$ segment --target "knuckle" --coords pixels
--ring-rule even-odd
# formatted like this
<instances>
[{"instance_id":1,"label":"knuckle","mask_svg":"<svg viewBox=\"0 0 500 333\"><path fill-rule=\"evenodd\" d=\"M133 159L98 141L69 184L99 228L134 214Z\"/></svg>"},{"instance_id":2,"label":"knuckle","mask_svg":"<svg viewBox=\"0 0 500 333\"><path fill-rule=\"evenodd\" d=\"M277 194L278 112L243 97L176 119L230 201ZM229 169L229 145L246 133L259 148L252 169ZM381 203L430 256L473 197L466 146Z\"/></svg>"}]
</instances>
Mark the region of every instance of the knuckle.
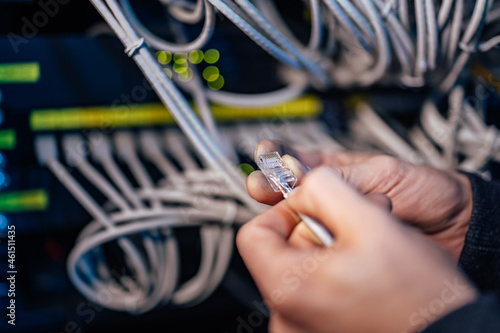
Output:
<instances>
[{"instance_id":1,"label":"knuckle","mask_svg":"<svg viewBox=\"0 0 500 333\"><path fill-rule=\"evenodd\" d=\"M248 223L246 224L240 228L236 236L236 242L237 248L241 250L246 248L250 245L253 238L252 233L253 235L252 228Z\"/></svg>"},{"instance_id":2,"label":"knuckle","mask_svg":"<svg viewBox=\"0 0 500 333\"><path fill-rule=\"evenodd\" d=\"M389 175L396 176L403 176L408 172L409 168L407 163L397 158L391 156L385 155L379 155L381 156L376 156L372 158L372 162L375 166L379 170L383 171Z\"/></svg>"},{"instance_id":3,"label":"knuckle","mask_svg":"<svg viewBox=\"0 0 500 333\"><path fill-rule=\"evenodd\" d=\"M314 188L320 185L324 182L325 177L327 174L331 175L333 169L331 167L325 166L321 166L315 169L305 177L303 184L305 188Z\"/></svg>"}]
</instances>

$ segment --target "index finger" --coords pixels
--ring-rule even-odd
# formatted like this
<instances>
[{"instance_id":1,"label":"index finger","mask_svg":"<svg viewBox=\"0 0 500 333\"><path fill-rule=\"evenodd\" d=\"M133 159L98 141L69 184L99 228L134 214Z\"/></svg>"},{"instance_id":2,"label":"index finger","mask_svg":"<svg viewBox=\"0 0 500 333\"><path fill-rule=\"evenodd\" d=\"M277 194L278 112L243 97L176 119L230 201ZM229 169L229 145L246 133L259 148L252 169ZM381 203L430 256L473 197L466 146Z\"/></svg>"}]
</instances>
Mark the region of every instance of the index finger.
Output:
<instances>
[{"instance_id":1,"label":"index finger","mask_svg":"<svg viewBox=\"0 0 500 333\"><path fill-rule=\"evenodd\" d=\"M284 272L299 261L306 251L296 248L287 241L296 226L300 221L300 218L291 210L284 201L274 206L264 213L256 217L241 228L236 239L238 249L248 269L262 293L267 295L273 290L279 288Z\"/></svg>"}]
</instances>

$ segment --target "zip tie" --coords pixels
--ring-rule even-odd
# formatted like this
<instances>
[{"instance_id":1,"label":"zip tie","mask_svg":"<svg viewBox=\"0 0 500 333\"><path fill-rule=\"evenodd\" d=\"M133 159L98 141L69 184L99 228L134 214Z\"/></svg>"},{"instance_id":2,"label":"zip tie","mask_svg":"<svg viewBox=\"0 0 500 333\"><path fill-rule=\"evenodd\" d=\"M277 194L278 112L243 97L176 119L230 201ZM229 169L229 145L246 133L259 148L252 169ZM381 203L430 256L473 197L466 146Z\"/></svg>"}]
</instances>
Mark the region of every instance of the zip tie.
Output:
<instances>
[{"instance_id":1,"label":"zip tie","mask_svg":"<svg viewBox=\"0 0 500 333\"><path fill-rule=\"evenodd\" d=\"M459 43L459 47L463 52L470 53L476 53L478 49L478 44L474 45L467 45L466 43L462 42Z\"/></svg>"},{"instance_id":2,"label":"zip tie","mask_svg":"<svg viewBox=\"0 0 500 333\"><path fill-rule=\"evenodd\" d=\"M140 38L140 39L136 41L127 47L124 52L130 57L132 57L137 50L141 48L144 44L145 43L145 39L144 38Z\"/></svg>"}]
</instances>

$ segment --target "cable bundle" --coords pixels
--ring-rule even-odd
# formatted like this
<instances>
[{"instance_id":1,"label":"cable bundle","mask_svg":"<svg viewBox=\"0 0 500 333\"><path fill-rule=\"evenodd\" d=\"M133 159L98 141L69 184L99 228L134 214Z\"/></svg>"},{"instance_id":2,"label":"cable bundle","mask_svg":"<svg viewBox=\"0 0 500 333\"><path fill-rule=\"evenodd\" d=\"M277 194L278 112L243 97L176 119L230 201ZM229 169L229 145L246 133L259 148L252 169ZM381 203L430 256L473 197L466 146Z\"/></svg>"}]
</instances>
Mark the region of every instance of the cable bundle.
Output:
<instances>
[{"instance_id":1,"label":"cable bundle","mask_svg":"<svg viewBox=\"0 0 500 333\"><path fill-rule=\"evenodd\" d=\"M318 88L332 85L338 87L367 86L378 83L393 84L412 87L433 86L446 93L453 87L474 52L489 50L500 42L499 36L484 42L480 40L483 29L487 23L491 24L499 18L487 15L493 4L493 0L463 1L446 0L442 1L426 0L410 2L406 0L309 0L304 2L311 13L311 36L308 45L301 44L294 36L272 1L256 0L252 3L248 0L198 0L195 5L186 1L162 1L173 17L182 22L191 24L201 20L205 8L205 23L200 36L193 42L185 44L174 44L166 41L153 34L138 20L128 0L121 0L125 15L150 46L157 49L173 52L187 52L201 48L208 42L215 24L213 7L236 25L251 39L287 67L300 72L302 80L295 78L287 83L297 88L305 77ZM229 104L228 97L224 92L208 93L210 100ZM237 98L232 98L232 103L238 104Z\"/></svg>"},{"instance_id":2,"label":"cable bundle","mask_svg":"<svg viewBox=\"0 0 500 333\"><path fill-rule=\"evenodd\" d=\"M224 276L231 259L234 237L234 225L245 223L254 216L253 212L235 202L234 194L229 190L217 173L199 165L188 152L189 147L178 132L173 130L162 133L147 131L141 132L138 139L129 132L119 132L111 138L104 136L86 141L79 135L72 134L64 136L62 142L65 164L60 162L55 138L51 136L41 136L37 138L35 144L40 162L48 167L90 214L95 219L82 230L68 258L67 267L70 280L84 296L106 308L138 314L148 311L161 304L192 305L202 301L214 291ZM196 275L181 284L179 277L181 266L179 250L175 236L175 228L199 226L202 252L200 266ZM142 160L148 161L162 174L163 180L154 183ZM123 259L125 268L119 269L106 253L111 246ZM90 194L90 190L96 190L106 197L107 203L100 206ZM67 168L82 175L93 188L84 187ZM182 168L176 167L166 154L166 150ZM121 165L125 165L134 178L127 177Z\"/></svg>"},{"instance_id":3,"label":"cable bundle","mask_svg":"<svg viewBox=\"0 0 500 333\"><path fill-rule=\"evenodd\" d=\"M414 125L402 136L394 131L376 112L370 104L365 101L356 103L355 114L350 123L351 137L355 139L349 145L355 145L365 150L376 150L392 154L406 161L413 163L430 165L440 169L455 170L481 173L486 179L490 177L487 167L489 161L495 161L500 162L500 132L496 127L486 125L484 118L484 106L480 104L473 106L465 97L464 88L460 86L455 86L446 100L439 99L435 96L427 98L424 102L420 114L420 122ZM447 104L445 115L440 112L438 105Z\"/></svg>"},{"instance_id":4,"label":"cable bundle","mask_svg":"<svg viewBox=\"0 0 500 333\"><path fill-rule=\"evenodd\" d=\"M164 104L173 116L182 130L198 152L214 172L218 172L220 176L225 178L227 185L235 194L237 198L256 211L261 210L247 194L242 174L234 166L228 158L228 153L224 152L215 134L210 135L207 130L213 123L213 118L210 112L203 117L205 122L204 126L186 99L176 86L168 77L159 64L149 48L145 47L144 37L140 37L126 18L119 4L114 0L92 0L93 4L101 14L125 46L125 52L133 58ZM200 105L200 110L206 109L206 105ZM197 102L204 100L200 98Z\"/></svg>"},{"instance_id":5,"label":"cable bundle","mask_svg":"<svg viewBox=\"0 0 500 333\"><path fill-rule=\"evenodd\" d=\"M109 309L139 314L166 303L178 306L195 305L210 296L223 279L231 259L234 239L234 227L243 224L255 216L255 212L236 202L234 194L217 172L210 170L199 156L194 158L192 149L178 130L170 129L164 132L148 130L135 134L124 130L111 136L94 134L87 138L75 133L62 136L62 150L59 154L56 138L50 134L36 137L35 145L40 163L49 168L52 172L89 213L93 219L80 233L67 261L67 270L72 283L85 297ZM333 149L340 146L325 134L322 124L310 121L301 123L286 123L270 137L262 135L262 139L278 139L302 150L316 150L327 142ZM197 273L187 281L179 281L182 265L175 233L175 229L199 227L201 246L201 259ZM221 134L236 146L243 146L248 137L246 133L270 133L266 124L241 126L226 129ZM96 190L106 199L100 205L94 198ZM153 180L151 166L161 174L161 179ZM116 264L117 259L125 265Z\"/></svg>"}]
</instances>

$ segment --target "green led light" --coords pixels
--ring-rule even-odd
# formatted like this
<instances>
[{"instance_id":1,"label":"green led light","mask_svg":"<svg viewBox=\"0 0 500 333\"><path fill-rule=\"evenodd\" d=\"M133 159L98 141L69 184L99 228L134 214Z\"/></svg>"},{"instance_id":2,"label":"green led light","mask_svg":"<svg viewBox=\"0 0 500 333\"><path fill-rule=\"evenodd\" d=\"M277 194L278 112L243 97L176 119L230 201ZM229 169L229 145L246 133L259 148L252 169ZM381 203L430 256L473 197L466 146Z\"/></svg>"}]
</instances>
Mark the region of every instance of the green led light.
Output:
<instances>
[{"instance_id":1,"label":"green led light","mask_svg":"<svg viewBox=\"0 0 500 333\"><path fill-rule=\"evenodd\" d=\"M193 71L191 68L187 68L187 70L186 71L182 73L178 73L178 78L179 76L180 81L184 82L188 82L192 80L194 73L193 75Z\"/></svg>"},{"instance_id":2,"label":"green led light","mask_svg":"<svg viewBox=\"0 0 500 333\"><path fill-rule=\"evenodd\" d=\"M255 171L254 167L252 165L245 163L241 164L240 163L239 167L244 173L244 174L248 176L249 175L254 171Z\"/></svg>"},{"instance_id":3,"label":"green led light","mask_svg":"<svg viewBox=\"0 0 500 333\"><path fill-rule=\"evenodd\" d=\"M176 53L173 58L175 63L182 64L186 63L188 58L188 55L185 53Z\"/></svg>"},{"instance_id":4,"label":"green led light","mask_svg":"<svg viewBox=\"0 0 500 333\"><path fill-rule=\"evenodd\" d=\"M182 74L187 72L188 67L187 62L183 63L180 63L176 62L173 66L174 71L179 74Z\"/></svg>"},{"instance_id":5,"label":"green led light","mask_svg":"<svg viewBox=\"0 0 500 333\"><path fill-rule=\"evenodd\" d=\"M170 52L160 51L158 52L157 53L157 58L159 63L163 65L169 64L170 63L172 59L172 55Z\"/></svg>"},{"instance_id":6,"label":"green led light","mask_svg":"<svg viewBox=\"0 0 500 333\"><path fill-rule=\"evenodd\" d=\"M204 53L200 50L194 50L196 51L191 51L189 55L189 61L194 64L200 64L204 59Z\"/></svg>"},{"instance_id":7,"label":"green led light","mask_svg":"<svg viewBox=\"0 0 500 333\"><path fill-rule=\"evenodd\" d=\"M22 191L18 192L2 193L0 195L0 212L7 212L11 213L31 211L39 211L44 210L48 207L49 199L48 195L46 191L42 189L35 189L37 190Z\"/></svg>"},{"instance_id":8,"label":"green led light","mask_svg":"<svg viewBox=\"0 0 500 333\"><path fill-rule=\"evenodd\" d=\"M8 63L0 64L0 83L37 83L40 79L40 64L37 62L28 62L24 63Z\"/></svg>"},{"instance_id":9,"label":"green led light","mask_svg":"<svg viewBox=\"0 0 500 333\"><path fill-rule=\"evenodd\" d=\"M209 82L213 82L217 80L220 76L220 73L218 68L214 66L208 66L203 72L203 76L205 80Z\"/></svg>"},{"instance_id":10,"label":"green led light","mask_svg":"<svg viewBox=\"0 0 500 333\"><path fill-rule=\"evenodd\" d=\"M11 150L15 148L16 146L17 140L16 133L14 129L6 129L4 130L0 130L0 150Z\"/></svg>"},{"instance_id":11,"label":"green led light","mask_svg":"<svg viewBox=\"0 0 500 333\"><path fill-rule=\"evenodd\" d=\"M222 89L225 83L225 81L222 75L219 75L216 80L208 82L208 87L213 90L218 90Z\"/></svg>"},{"instance_id":12,"label":"green led light","mask_svg":"<svg viewBox=\"0 0 500 333\"><path fill-rule=\"evenodd\" d=\"M168 68L165 68L163 69L164 71L171 80L173 76L173 75L172 71Z\"/></svg>"},{"instance_id":13,"label":"green led light","mask_svg":"<svg viewBox=\"0 0 500 333\"><path fill-rule=\"evenodd\" d=\"M205 60L208 64L212 64L216 63L219 59L220 58L220 54L218 50L214 49L210 49L206 51L204 55Z\"/></svg>"}]
</instances>

